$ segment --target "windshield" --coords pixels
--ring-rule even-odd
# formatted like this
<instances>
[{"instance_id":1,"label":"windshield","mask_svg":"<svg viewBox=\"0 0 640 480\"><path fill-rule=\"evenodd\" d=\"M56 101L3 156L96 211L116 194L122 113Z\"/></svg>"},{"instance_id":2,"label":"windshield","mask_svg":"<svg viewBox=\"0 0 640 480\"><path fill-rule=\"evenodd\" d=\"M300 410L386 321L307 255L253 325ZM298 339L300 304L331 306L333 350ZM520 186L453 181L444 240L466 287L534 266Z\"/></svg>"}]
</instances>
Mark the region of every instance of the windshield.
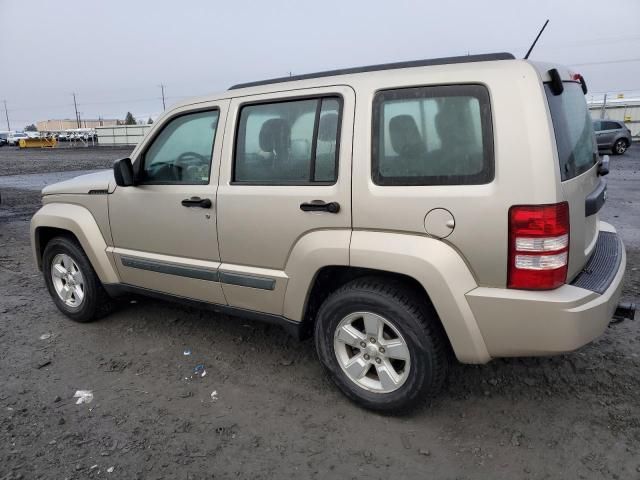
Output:
<instances>
[{"instance_id":1,"label":"windshield","mask_svg":"<svg viewBox=\"0 0 640 480\"><path fill-rule=\"evenodd\" d=\"M589 170L597 162L597 150L592 122L580 84L573 82L565 82L563 94L553 95L549 85L544 85L550 109L555 135L562 181L571 179Z\"/></svg>"}]
</instances>

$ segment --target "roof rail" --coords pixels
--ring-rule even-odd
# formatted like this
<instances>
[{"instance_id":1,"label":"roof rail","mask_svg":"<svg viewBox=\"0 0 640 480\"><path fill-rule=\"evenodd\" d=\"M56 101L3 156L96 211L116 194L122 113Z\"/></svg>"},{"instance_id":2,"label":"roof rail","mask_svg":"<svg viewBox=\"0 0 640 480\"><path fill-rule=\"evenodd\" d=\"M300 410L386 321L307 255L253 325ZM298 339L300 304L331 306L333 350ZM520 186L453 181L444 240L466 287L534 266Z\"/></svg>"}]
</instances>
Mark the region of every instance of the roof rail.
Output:
<instances>
[{"instance_id":1,"label":"roof rail","mask_svg":"<svg viewBox=\"0 0 640 480\"><path fill-rule=\"evenodd\" d=\"M229 90L272 84L277 83L302 80L367 72L407 68L452 64L504 60L511 60L515 58L511 53L502 52L496 53L448 57L411 61L399 62L333 70L321 72L263 80L238 84L231 86Z\"/></svg>"}]
</instances>

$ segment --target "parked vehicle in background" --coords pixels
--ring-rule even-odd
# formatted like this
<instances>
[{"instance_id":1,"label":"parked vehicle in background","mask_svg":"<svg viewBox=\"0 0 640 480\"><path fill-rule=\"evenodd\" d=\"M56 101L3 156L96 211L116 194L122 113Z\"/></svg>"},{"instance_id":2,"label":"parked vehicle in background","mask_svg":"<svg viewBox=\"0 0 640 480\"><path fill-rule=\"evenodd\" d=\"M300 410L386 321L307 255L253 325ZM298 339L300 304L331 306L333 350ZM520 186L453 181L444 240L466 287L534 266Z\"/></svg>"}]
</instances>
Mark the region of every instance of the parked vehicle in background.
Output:
<instances>
[{"instance_id":1,"label":"parked vehicle in background","mask_svg":"<svg viewBox=\"0 0 640 480\"><path fill-rule=\"evenodd\" d=\"M36 131L28 131L24 132L27 136L29 138L40 138L41 135L40 132Z\"/></svg>"},{"instance_id":2,"label":"parked vehicle in background","mask_svg":"<svg viewBox=\"0 0 640 480\"><path fill-rule=\"evenodd\" d=\"M0 147L7 145L8 141L8 132L0 132Z\"/></svg>"},{"instance_id":3,"label":"parked vehicle in background","mask_svg":"<svg viewBox=\"0 0 640 480\"><path fill-rule=\"evenodd\" d=\"M88 141L96 138L95 129L87 128L80 128L78 129L73 129L67 130L68 140L73 141Z\"/></svg>"},{"instance_id":4,"label":"parked vehicle in background","mask_svg":"<svg viewBox=\"0 0 640 480\"><path fill-rule=\"evenodd\" d=\"M16 146L18 145L20 140L23 139L29 138L29 137L26 133L20 132L10 132L8 136L8 145L12 146Z\"/></svg>"},{"instance_id":5,"label":"parked vehicle in background","mask_svg":"<svg viewBox=\"0 0 640 480\"><path fill-rule=\"evenodd\" d=\"M109 313L113 296L134 293L200 302L213 310L281 325L298 337L313 335L319 359L343 394L367 408L393 413L411 407L439 389L446 377L451 351L462 363L484 363L499 357L546 355L574 350L600 336L613 318L633 318L634 307L618 305L626 263L625 249L614 227L597 216L605 201L608 158L598 159L583 78L561 66L515 59L511 54L488 54L366 67L237 85L220 94L185 102L164 113L128 158L117 161L113 170L87 175L44 188L43 205L30 222L33 253L55 305L73 321L88 322Z\"/></svg>"},{"instance_id":6,"label":"parked vehicle in background","mask_svg":"<svg viewBox=\"0 0 640 480\"><path fill-rule=\"evenodd\" d=\"M593 124L597 142L598 150L609 150L615 155L621 155L625 153L627 149L631 146L632 138L631 132L627 126L621 121L609 120L595 120Z\"/></svg>"}]
</instances>

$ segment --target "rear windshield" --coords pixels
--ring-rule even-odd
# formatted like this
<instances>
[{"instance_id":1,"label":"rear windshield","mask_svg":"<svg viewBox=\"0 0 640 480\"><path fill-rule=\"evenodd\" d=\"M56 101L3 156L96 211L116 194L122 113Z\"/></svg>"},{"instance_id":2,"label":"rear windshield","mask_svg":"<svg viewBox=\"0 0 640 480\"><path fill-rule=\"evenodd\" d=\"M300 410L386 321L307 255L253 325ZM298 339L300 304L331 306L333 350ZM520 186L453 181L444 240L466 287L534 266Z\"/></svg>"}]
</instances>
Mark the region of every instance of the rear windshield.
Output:
<instances>
[{"instance_id":1,"label":"rear windshield","mask_svg":"<svg viewBox=\"0 0 640 480\"><path fill-rule=\"evenodd\" d=\"M565 82L563 94L553 95L549 85L544 85L550 109L555 135L562 181L571 179L589 170L597 162L597 150L592 122L580 84L573 82Z\"/></svg>"}]
</instances>

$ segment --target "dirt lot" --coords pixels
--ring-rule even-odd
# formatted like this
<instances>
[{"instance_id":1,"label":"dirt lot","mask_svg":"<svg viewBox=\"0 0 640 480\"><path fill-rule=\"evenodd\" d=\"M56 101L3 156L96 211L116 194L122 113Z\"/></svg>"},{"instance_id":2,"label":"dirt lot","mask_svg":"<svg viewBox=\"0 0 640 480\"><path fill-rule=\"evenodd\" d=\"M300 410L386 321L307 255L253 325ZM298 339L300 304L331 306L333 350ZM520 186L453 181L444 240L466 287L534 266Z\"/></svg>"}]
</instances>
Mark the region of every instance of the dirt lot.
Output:
<instances>
[{"instance_id":1,"label":"dirt lot","mask_svg":"<svg viewBox=\"0 0 640 480\"><path fill-rule=\"evenodd\" d=\"M28 219L39 206L38 192L0 187L0 479L63 478L178 478L410 478L475 479L640 478L640 322L628 322L608 330L601 339L575 353L551 358L497 360L483 366L455 365L443 394L407 417L387 417L366 412L348 402L322 374L311 341L297 342L275 327L150 300L127 304L101 322L83 325L70 322L56 310L33 263L28 240ZM640 146L635 146L622 158L612 157L608 202L602 216L619 228L627 246L628 262L624 298L640 303ZM9 147L0 149L0 175L100 168L127 154L126 150L21 152ZM75 404L74 392L92 389L95 398L90 404ZM206 377L191 377L196 364L205 364Z\"/></svg>"}]
</instances>

